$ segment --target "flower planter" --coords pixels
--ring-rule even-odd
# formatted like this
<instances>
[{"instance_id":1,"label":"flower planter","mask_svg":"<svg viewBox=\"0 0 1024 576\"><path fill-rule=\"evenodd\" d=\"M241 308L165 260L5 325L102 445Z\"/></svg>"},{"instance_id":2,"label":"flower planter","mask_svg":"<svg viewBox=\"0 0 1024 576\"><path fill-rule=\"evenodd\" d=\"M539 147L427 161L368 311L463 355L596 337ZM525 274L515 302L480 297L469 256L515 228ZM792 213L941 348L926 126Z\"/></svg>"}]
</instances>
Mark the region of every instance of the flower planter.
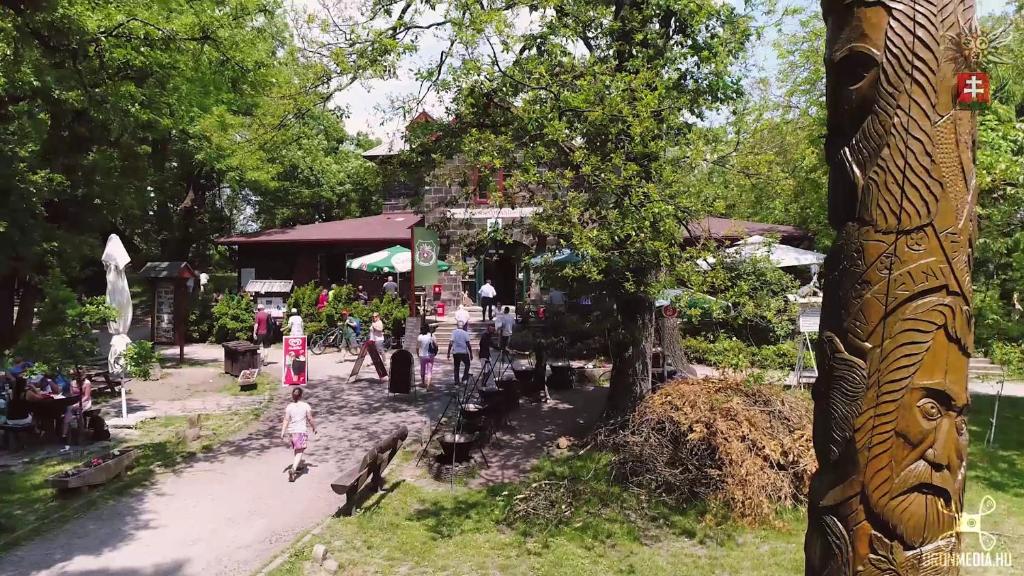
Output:
<instances>
[{"instance_id":1,"label":"flower planter","mask_svg":"<svg viewBox=\"0 0 1024 576\"><path fill-rule=\"evenodd\" d=\"M124 474L129 466L134 462L136 455L135 448L119 451L114 451L89 460L70 470L48 477L48 484L56 490L61 491L103 484L120 475Z\"/></svg>"}]
</instances>

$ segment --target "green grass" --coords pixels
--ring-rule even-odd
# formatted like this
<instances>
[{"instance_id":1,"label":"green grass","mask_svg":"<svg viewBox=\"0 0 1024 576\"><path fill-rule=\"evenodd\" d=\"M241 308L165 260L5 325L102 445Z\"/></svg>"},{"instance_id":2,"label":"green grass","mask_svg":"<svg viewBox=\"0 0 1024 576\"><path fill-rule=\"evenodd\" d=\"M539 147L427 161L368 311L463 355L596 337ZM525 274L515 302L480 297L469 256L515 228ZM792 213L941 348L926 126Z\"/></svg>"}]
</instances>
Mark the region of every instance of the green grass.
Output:
<instances>
[{"instance_id":1,"label":"green grass","mask_svg":"<svg viewBox=\"0 0 1024 576\"><path fill-rule=\"evenodd\" d=\"M677 576L719 574L778 576L803 573L804 509L781 511L773 527L746 528L724 520L704 509L696 508L679 513L644 503L639 497L605 481L607 470L604 456L588 454L580 458L541 461L531 479L514 485L475 490L459 487L451 495L447 484L401 481L391 485L389 493L372 498L354 518L330 519L320 533L291 549L287 561L271 573L275 576L300 576L314 544L324 543L341 567L341 575L382 574L427 575L440 574L599 576L615 574L646 576ZM983 518L982 528L999 538L991 553L1010 552L1015 566L990 568L964 567L960 573L965 576L1024 574L1024 398L1002 398L994 446L983 446L993 407L993 397L977 396L973 400L970 422L971 445L965 511L975 513L982 498L989 494L997 504L996 510ZM561 519L562 508L509 525L505 514L517 495L535 482L559 482L569 479L571 504L569 514ZM976 534L963 535L963 552L981 551Z\"/></svg>"},{"instance_id":2,"label":"green grass","mask_svg":"<svg viewBox=\"0 0 1024 576\"><path fill-rule=\"evenodd\" d=\"M164 417L145 421L138 426L139 436L116 447L135 446L139 451L134 466L123 480L118 479L96 488L90 492L66 498L58 498L55 491L47 485L46 480L51 475L73 467L88 457L84 456L44 458L27 464L16 471L0 473L0 551L8 550L31 535L52 533L71 518L151 481L160 467L169 467L198 452L206 451L246 429L259 419L262 409L254 409L237 412L203 415L201 422L202 436L190 445L184 442L182 434L187 424L187 416ZM91 454L104 452L110 448L106 447L87 451Z\"/></svg>"},{"instance_id":3,"label":"green grass","mask_svg":"<svg viewBox=\"0 0 1024 576\"><path fill-rule=\"evenodd\" d=\"M281 385L276 380L272 379L265 373L262 373L257 376L256 382L257 388L249 391L240 391L238 383L238 379L234 377L225 378L226 383L220 392L231 396L242 396L257 397L266 396L272 388Z\"/></svg>"},{"instance_id":4,"label":"green grass","mask_svg":"<svg viewBox=\"0 0 1024 576\"><path fill-rule=\"evenodd\" d=\"M973 396L969 421L970 444L965 513L978 513L980 503L985 496L991 496L996 505L995 510L981 518L981 529L996 536L996 544L990 554L1002 552L1012 555L1014 567L970 568L961 570L964 575L991 575L1024 574L1024 398L1004 397L1000 400L994 444L988 448L984 446L984 439L990 429L994 400L993 396ZM978 535L963 534L963 552L981 552Z\"/></svg>"},{"instance_id":5,"label":"green grass","mask_svg":"<svg viewBox=\"0 0 1024 576\"><path fill-rule=\"evenodd\" d=\"M277 576L300 575L314 543L325 543L345 574L477 574L574 576L620 574L643 575L677 575L717 573L790 575L800 572L803 531L802 513L793 510L780 515L775 528L747 529L714 519L706 510L694 509L677 514L652 504L606 480L608 471L606 455L588 454L582 457L541 461L531 479L515 485L476 490L457 488L453 496L444 484L440 489L404 481L391 486L391 492L370 500L354 518L331 519L318 536L292 549L287 562L271 573ZM550 499L551 506L533 515L510 517L507 513L519 494L533 486L556 485L564 481L567 490Z\"/></svg>"}]
</instances>

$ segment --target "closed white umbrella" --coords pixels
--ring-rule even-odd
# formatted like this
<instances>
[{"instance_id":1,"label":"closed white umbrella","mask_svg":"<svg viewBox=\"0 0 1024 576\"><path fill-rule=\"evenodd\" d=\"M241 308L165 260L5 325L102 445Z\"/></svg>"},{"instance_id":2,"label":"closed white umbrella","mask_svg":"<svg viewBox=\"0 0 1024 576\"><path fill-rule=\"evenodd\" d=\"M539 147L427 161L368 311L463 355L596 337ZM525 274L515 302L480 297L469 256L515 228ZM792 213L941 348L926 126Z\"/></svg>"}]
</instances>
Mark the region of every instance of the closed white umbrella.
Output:
<instances>
[{"instance_id":1,"label":"closed white umbrella","mask_svg":"<svg viewBox=\"0 0 1024 576\"><path fill-rule=\"evenodd\" d=\"M107 302L117 310L117 317L108 323L108 329L111 335L110 350L108 354L108 367L111 374L123 379L125 371L124 354L131 341L127 334L131 326L133 311L131 296L124 269L131 260L117 234L111 234L108 238L101 260L105 269ZM124 386L122 386L122 417L127 418Z\"/></svg>"}]
</instances>

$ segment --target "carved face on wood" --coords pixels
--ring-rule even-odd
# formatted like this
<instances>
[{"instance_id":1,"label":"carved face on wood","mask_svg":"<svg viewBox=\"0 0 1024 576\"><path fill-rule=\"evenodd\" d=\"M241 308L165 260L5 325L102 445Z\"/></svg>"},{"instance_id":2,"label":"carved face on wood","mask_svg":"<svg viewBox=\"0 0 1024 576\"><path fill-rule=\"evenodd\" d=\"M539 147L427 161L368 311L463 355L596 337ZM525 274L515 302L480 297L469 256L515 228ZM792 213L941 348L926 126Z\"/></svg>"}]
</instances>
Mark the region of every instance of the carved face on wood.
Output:
<instances>
[{"instance_id":1,"label":"carved face on wood","mask_svg":"<svg viewBox=\"0 0 1024 576\"><path fill-rule=\"evenodd\" d=\"M946 333L940 332L904 396L900 400L895 413L897 421L892 461L895 471L888 486L880 486L875 490L868 484L868 502L886 525L884 531L894 535L904 546L918 548L949 536L956 526L956 517L961 512L968 438L964 412L967 406L966 387L949 386L945 379L934 379L932 356L947 348L941 345Z\"/></svg>"}]
</instances>

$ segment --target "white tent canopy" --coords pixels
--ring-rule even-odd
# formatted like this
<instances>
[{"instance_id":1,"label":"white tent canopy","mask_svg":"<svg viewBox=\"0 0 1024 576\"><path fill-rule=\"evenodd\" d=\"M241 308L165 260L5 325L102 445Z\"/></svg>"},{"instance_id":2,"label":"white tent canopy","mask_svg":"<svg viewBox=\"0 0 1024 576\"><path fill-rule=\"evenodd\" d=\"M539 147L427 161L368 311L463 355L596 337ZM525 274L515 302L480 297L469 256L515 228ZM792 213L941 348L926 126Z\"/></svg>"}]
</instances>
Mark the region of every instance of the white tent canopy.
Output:
<instances>
[{"instance_id":1,"label":"white tent canopy","mask_svg":"<svg viewBox=\"0 0 1024 576\"><path fill-rule=\"evenodd\" d=\"M755 235L738 242L725 252L744 258L751 258L757 256L768 257L775 266L781 268L801 266L821 265L824 261L825 255L818 252L797 248L773 242L762 236ZM699 266L704 269L709 269L715 258L709 257L698 262Z\"/></svg>"}]
</instances>

